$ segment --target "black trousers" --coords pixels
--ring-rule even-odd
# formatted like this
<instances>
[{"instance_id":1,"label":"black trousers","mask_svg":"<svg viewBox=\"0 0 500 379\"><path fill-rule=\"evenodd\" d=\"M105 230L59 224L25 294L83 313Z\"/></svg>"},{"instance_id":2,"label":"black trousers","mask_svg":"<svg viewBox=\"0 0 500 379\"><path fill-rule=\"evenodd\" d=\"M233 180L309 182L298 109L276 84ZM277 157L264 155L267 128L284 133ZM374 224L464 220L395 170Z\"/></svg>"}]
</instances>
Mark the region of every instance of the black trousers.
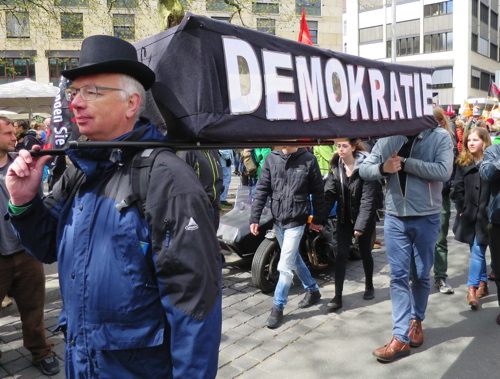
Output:
<instances>
[{"instance_id":1,"label":"black trousers","mask_svg":"<svg viewBox=\"0 0 500 379\"><path fill-rule=\"evenodd\" d=\"M490 251L495 273L495 281L497 289L498 302L500 306L500 224L494 224L490 223L488 226L489 238L489 245Z\"/></svg>"},{"instance_id":2,"label":"black trousers","mask_svg":"<svg viewBox=\"0 0 500 379\"><path fill-rule=\"evenodd\" d=\"M335 265L335 296L340 299L342 295L347 263L348 259L353 235L354 235L354 224L349 222L345 223L337 223L337 255ZM369 288L373 287L373 275L374 267L373 258L371 253L372 247L372 239L376 224L374 219L372 223L362 235L358 237L359 247L365 275L365 286Z\"/></svg>"}]
</instances>

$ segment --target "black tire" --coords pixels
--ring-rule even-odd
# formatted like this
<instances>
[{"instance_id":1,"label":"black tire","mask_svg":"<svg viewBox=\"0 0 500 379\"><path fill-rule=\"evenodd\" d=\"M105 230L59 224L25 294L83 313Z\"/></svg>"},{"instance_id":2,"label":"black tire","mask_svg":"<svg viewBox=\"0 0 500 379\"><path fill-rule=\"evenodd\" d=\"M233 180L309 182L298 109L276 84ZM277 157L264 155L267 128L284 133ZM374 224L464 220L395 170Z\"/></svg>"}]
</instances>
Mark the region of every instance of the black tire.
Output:
<instances>
[{"instance_id":1,"label":"black tire","mask_svg":"<svg viewBox=\"0 0 500 379\"><path fill-rule=\"evenodd\" d=\"M278 281L279 273L277 268L281 250L278 241L275 239L271 240L266 238L260 244L253 258L251 272L253 285L265 293L274 291Z\"/></svg>"}]
</instances>

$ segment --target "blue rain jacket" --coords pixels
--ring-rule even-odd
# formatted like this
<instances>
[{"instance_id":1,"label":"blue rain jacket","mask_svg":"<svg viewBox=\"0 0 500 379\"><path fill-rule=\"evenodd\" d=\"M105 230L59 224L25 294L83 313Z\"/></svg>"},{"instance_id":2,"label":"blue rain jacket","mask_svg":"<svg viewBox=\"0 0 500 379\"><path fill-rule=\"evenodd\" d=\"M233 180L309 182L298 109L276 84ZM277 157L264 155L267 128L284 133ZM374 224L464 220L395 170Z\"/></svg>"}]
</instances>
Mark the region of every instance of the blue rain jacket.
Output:
<instances>
[{"instance_id":1,"label":"blue rain jacket","mask_svg":"<svg viewBox=\"0 0 500 379\"><path fill-rule=\"evenodd\" d=\"M136 151L104 149L67 150L73 163L55 187L52 195L43 200L37 196L29 208L21 214L10 216L19 237L30 253L45 264L58 260L60 285L64 307L59 318L59 327L65 332L67 341L65 363L66 377L73 378L212 378L216 376L221 332L220 250L211 220L210 203L193 170L170 151L162 151L157 157L151 171L144 219L135 205L118 211L116 205L131 194L130 162ZM134 141L160 141L166 138L147 120L141 119L132 131L118 139ZM85 175L73 198L69 198L69 184L80 169Z\"/></svg>"}]
</instances>

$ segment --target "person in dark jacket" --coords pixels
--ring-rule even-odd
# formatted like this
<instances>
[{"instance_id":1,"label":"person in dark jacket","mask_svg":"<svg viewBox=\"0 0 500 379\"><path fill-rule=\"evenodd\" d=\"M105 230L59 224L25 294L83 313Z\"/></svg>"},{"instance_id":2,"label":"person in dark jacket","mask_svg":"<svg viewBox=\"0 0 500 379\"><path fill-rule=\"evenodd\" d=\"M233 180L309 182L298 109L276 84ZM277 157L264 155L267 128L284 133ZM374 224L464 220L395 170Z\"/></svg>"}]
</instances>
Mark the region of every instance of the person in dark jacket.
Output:
<instances>
[{"instance_id":1,"label":"person in dark jacket","mask_svg":"<svg viewBox=\"0 0 500 379\"><path fill-rule=\"evenodd\" d=\"M214 221L215 230L217 231L220 220L220 209L221 211L220 197L223 190L222 168L220 164L220 155L214 150L191 150L189 151L182 151L178 153L178 156L193 168L203 187L213 207Z\"/></svg>"},{"instance_id":2,"label":"person in dark jacket","mask_svg":"<svg viewBox=\"0 0 500 379\"><path fill-rule=\"evenodd\" d=\"M155 82L155 73L138 61L135 46L116 37L95 35L83 40L79 67L61 72L72 82L65 94L72 106L79 131L93 141L131 141L132 148L97 148L67 150L72 163L55 186L51 195L44 199L37 195L43 168L50 156L34 158L24 149L8 170L6 182L10 195L9 214L13 225L27 250L43 263L58 261L59 277L64 307L59 318L58 329L63 330L66 338L65 371L67 378L215 378L218 365L218 355L221 333L221 273L220 250L212 222L210 202L193 170L171 151L164 149L158 152L151 167L144 204L124 201L135 196L132 183L134 157L147 151L137 147L135 142L166 141L164 137L148 119L140 117L145 93Z\"/></svg>"},{"instance_id":3,"label":"person in dark jacket","mask_svg":"<svg viewBox=\"0 0 500 379\"><path fill-rule=\"evenodd\" d=\"M483 159L483 153L486 148L491 145L491 139L487 130L481 126L473 129L466 134L463 149L457 160L457 168L454 187L450 196L455 205L457 211L453 230L456 240L469 244L471 255L467 285L468 289L467 301L473 311L479 308L479 299L489 294L487 283L486 261L485 257L488 244L488 225L487 208L490 195L489 182L480 178L479 168Z\"/></svg>"},{"instance_id":4,"label":"person in dark jacket","mask_svg":"<svg viewBox=\"0 0 500 379\"><path fill-rule=\"evenodd\" d=\"M368 155L364 150L362 143L357 138L350 139L335 139L338 151L333 156L330 163L330 167L325 186L325 209L331 209L337 201L337 254L335 264L335 296L328 305L333 310L342 308L342 294L348 257L353 236L357 236L365 274L365 290L363 298L369 300L374 298L373 273L372 240L376 225L376 217L377 201L382 189L379 181L364 181L359 175L359 168L361 164Z\"/></svg>"},{"instance_id":5,"label":"person in dark jacket","mask_svg":"<svg viewBox=\"0 0 500 379\"><path fill-rule=\"evenodd\" d=\"M497 289L497 298L499 306L500 304L500 143L489 147L485 150L482 164L479 169L481 178L487 181L490 186L490 196L488 208L488 226L489 244L495 278L495 282ZM500 325L500 313L496 319L497 324Z\"/></svg>"},{"instance_id":6,"label":"person in dark jacket","mask_svg":"<svg viewBox=\"0 0 500 379\"><path fill-rule=\"evenodd\" d=\"M266 158L257 185L251 210L250 229L252 234L257 235L260 218L268 197L271 197L271 211L274 218L274 230L281 249L281 253L278 265L279 277L275 293L274 304L269 317L266 322L267 328L275 328L279 326L283 317L283 310L287 302L289 289L295 272L301 281L306 292L305 296L299 304L299 308L306 308L320 301L321 296L318 285L312 277L299 252L299 245L306 224L311 213L311 195L314 215L309 225L310 229L318 231L322 230L324 199L323 181L316 158L304 148L290 147L284 147L270 153Z\"/></svg>"}]
</instances>

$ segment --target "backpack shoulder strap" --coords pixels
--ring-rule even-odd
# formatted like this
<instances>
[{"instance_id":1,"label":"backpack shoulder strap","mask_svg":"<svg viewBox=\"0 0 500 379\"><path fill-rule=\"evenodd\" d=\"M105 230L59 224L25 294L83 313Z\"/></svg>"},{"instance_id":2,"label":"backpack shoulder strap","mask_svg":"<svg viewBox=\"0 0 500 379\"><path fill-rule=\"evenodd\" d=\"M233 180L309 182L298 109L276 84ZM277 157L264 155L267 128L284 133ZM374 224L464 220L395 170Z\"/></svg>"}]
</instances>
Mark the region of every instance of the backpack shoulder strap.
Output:
<instances>
[{"instance_id":1,"label":"backpack shoulder strap","mask_svg":"<svg viewBox=\"0 0 500 379\"><path fill-rule=\"evenodd\" d=\"M156 158L159 153L169 148L150 148L142 150L135 154L132 159L131 168L131 173L130 177L132 189L132 194L126 197L123 201L116 205L117 210L120 211L134 204L136 205L142 218L145 216L145 204L150 178L150 173Z\"/></svg>"}]
</instances>

